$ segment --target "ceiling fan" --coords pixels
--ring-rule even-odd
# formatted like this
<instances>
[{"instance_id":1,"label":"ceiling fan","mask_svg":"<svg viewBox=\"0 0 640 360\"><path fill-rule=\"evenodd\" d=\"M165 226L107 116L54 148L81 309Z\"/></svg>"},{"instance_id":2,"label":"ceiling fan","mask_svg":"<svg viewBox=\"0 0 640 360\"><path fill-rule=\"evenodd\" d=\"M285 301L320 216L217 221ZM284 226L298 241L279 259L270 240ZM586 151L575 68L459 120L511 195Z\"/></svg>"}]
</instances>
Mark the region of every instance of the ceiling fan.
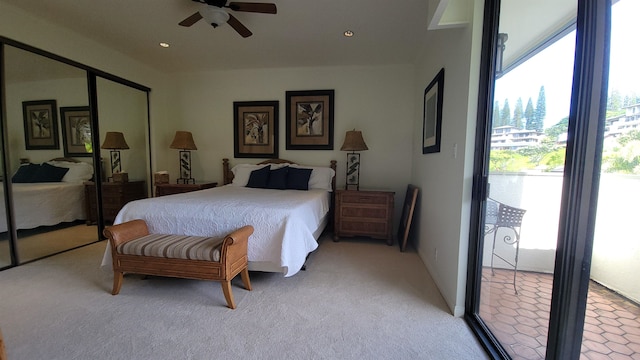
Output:
<instances>
[{"instance_id":1,"label":"ceiling fan","mask_svg":"<svg viewBox=\"0 0 640 360\"><path fill-rule=\"evenodd\" d=\"M235 17L223 8L230 9L234 11L274 14L278 12L275 4L271 3L239 2L231 2L227 5L227 0L192 0L196 2L208 5L207 7L197 12L180 22L179 25L186 27L190 27L198 21L204 18L207 22L215 28L228 22L230 26L244 38L251 36L252 32L247 28Z\"/></svg>"}]
</instances>

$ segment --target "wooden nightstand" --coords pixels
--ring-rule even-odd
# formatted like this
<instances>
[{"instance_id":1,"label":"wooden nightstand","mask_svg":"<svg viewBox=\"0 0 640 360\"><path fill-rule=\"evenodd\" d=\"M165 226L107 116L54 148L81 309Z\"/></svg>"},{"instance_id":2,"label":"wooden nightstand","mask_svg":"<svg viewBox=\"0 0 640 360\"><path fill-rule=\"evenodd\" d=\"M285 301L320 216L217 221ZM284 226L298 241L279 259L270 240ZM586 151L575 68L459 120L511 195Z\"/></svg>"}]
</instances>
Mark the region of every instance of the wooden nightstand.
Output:
<instances>
[{"instance_id":1,"label":"wooden nightstand","mask_svg":"<svg viewBox=\"0 0 640 360\"><path fill-rule=\"evenodd\" d=\"M209 183L183 184L172 184L168 183L156 184L155 196L157 197L162 196L174 194L184 193L194 191L206 189L213 188L217 186L217 182L211 182Z\"/></svg>"},{"instance_id":2,"label":"wooden nightstand","mask_svg":"<svg viewBox=\"0 0 640 360\"><path fill-rule=\"evenodd\" d=\"M145 181L131 181L126 183L106 182L102 182L102 191L103 213L104 221L113 223L120 209L127 203L134 200L146 198L146 192ZM97 221L97 212L96 191L94 182L85 182L85 199L87 214L87 224L95 224Z\"/></svg>"},{"instance_id":3,"label":"wooden nightstand","mask_svg":"<svg viewBox=\"0 0 640 360\"><path fill-rule=\"evenodd\" d=\"M386 239L388 245L393 245L393 240L392 230L393 222L394 192L388 191L377 191L361 190L357 191L349 190L336 190L335 196L334 237L334 241L338 241L340 237L366 236L378 239Z\"/></svg>"}]
</instances>

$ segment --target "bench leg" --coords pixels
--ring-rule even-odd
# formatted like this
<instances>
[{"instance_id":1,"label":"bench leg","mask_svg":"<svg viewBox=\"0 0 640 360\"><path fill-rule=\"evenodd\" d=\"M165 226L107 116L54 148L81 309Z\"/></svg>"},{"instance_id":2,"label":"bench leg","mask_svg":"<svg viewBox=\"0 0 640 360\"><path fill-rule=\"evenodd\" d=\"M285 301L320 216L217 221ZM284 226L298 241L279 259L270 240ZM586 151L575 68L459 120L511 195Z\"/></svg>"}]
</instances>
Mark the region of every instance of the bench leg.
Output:
<instances>
[{"instance_id":1,"label":"bench leg","mask_svg":"<svg viewBox=\"0 0 640 360\"><path fill-rule=\"evenodd\" d=\"M114 272L113 285L112 295L117 295L119 292L120 291L123 279L123 272Z\"/></svg>"},{"instance_id":2,"label":"bench leg","mask_svg":"<svg viewBox=\"0 0 640 360\"><path fill-rule=\"evenodd\" d=\"M242 270L241 274L241 278L244 285L245 289L251 291L252 289L249 276L248 268L246 268Z\"/></svg>"},{"instance_id":3,"label":"bench leg","mask_svg":"<svg viewBox=\"0 0 640 360\"><path fill-rule=\"evenodd\" d=\"M229 308L234 309L236 308L231 288L231 281L221 281L221 284L223 292Z\"/></svg>"}]
</instances>

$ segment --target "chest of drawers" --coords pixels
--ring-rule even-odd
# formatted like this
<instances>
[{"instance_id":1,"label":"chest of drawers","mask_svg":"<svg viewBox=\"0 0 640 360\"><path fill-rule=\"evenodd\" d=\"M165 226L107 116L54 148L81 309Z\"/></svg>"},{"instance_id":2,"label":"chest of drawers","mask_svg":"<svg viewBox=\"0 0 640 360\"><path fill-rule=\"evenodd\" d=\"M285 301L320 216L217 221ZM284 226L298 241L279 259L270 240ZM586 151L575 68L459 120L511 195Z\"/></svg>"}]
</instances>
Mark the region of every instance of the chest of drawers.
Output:
<instances>
[{"instance_id":1,"label":"chest of drawers","mask_svg":"<svg viewBox=\"0 0 640 360\"><path fill-rule=\"evenodd\" d=\"M357 191L349 190L336 190L335 197L334 238L336 241L341 237L351 237L360 236L386 240L388 245L393 245L393 240L392 230L393 222L394 192L388 191L379 191L361 190Z\"/></svg>"}]
</instances>

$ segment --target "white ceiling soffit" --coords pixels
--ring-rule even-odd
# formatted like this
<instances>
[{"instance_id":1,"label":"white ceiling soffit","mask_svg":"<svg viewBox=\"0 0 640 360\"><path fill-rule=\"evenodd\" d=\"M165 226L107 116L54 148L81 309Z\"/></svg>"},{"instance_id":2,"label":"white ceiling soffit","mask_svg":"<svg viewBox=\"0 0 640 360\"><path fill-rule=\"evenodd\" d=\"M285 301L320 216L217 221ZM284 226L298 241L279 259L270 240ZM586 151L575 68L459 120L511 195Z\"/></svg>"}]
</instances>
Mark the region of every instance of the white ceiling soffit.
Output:
<instances>
[{"instance_id":1,"label":"white ceiling soffit","mask_svg":"<svg viewBox=\"0 0 640 360\"><path fill-rule=\"evenodd\" d=\"M471 0L429 0L429 14L428 12L429 25L428 30L434 30L466 26L470 21L473 4Z\"/></svg>"},{"instance_id":2,"label":"white ceiling soffit","mask_svg":"<svg viewBox=\"0 0 640 360\"><path fill-rule=\"evenodd\" d=\"M577 13L577 0L501 0L499 32L508 34L508 38L503 56L503 68L508 68L512 64L528 54L539 46L545 41L563 29L575 20Z\"/></svg>"}]
</instances>

